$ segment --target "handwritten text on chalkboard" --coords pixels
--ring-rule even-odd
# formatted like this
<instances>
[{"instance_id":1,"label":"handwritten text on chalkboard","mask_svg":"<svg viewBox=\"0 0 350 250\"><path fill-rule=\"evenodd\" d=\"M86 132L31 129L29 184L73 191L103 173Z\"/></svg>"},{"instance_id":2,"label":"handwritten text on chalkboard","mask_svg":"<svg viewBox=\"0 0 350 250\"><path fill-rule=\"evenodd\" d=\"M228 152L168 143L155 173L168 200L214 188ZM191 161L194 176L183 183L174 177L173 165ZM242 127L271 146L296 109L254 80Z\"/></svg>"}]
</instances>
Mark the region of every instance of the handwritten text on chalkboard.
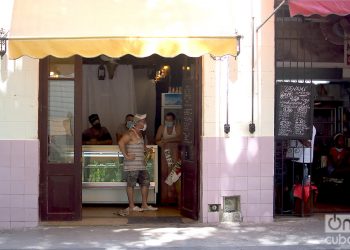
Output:
<instances>
[{"instance_id":1,"label":"handwritten text on chalkboard","mask_svg":"<svg viewBox=\"0 0 350 250\"><path fill-rule=\"evenodd\" d=\"M279 83L276 87L276 122L275 126L276 130L276 136L279 137L293 138L308 139L311 137L312 131L313 103L313 85L309 84L285 83Z\"/></svg>"}]
</instances>

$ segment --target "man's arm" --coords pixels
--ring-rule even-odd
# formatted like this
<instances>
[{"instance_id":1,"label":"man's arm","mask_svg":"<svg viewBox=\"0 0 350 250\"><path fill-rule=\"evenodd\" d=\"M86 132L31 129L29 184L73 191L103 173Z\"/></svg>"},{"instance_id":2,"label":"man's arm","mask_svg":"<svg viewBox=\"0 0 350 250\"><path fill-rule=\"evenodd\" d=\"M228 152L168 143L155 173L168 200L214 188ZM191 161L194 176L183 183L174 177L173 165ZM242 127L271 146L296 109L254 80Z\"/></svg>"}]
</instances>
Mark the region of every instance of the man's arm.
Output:
<instances>
[{"instance_id":1,"label":"man's arm","mask_svg":"<svg viewBox=\"0 0 350 250\"><path fill-rule=\"evenodd\" d=\"M163 125L160 125L158 128L155 140L156 140L156 144L161 147L163 144L162 138L162 134L164 129Z\"/></svg>"},{"instance_id":2,"label":"man's arm","mask_svg":"<svg viewBox=\"0 0 350 250\"><path fill-rule=\"evenodd\" d=\"M92 144L90 142L90 138L88 129L87 128L84 132L83 130L82 139L82 144L84 145L88 145Z\"/></svg>"},{"instance_id":3,"label":"man's arm","mask_svg":"<svg viewBox=\"0 0 350 250\"><path fill-rule=\"evenodd\" d=\"M107 128L104 127L103 130L103 135L101 136L101 140L98 141L98 144L101 145L111 145L113 143L112 138Z\"/></svg>"},{"instance_id":4,"label":"man's arm","mask_svg":"<svg viewBox=\"0 0 350 250\"><path fill-rule=\"evenodd\" d=\"M309 140L299 140L299 141L303 146L308 148L311 147L311 141Z\"/></svg>"},{"instance_id":5,"label":"man's arm","mask_svg":"<svg viewBox=\"0 0 350 250\"><path fill-rule=\"evenodd\" d=\"M176 125L175 128L176 133L176 137L172 138L171 138L164 140L165 143L176 142L181 142L182 136L182 130L180 125Z\"/></svg>"},{"instance_id":6,"label":"man's arm","mask_svg":"<svg viewBox=\"0 0 350 250\"><path fill-rule=\"evenodd\" d=\"M120 151L122 152L125 158L125 159L130 160L136 159L134 155L129 155L126 151L126 145L131 141L131 137L129 133L125 133L119 141L119 143L118 143Z\"/></svg>"}]
</instances>

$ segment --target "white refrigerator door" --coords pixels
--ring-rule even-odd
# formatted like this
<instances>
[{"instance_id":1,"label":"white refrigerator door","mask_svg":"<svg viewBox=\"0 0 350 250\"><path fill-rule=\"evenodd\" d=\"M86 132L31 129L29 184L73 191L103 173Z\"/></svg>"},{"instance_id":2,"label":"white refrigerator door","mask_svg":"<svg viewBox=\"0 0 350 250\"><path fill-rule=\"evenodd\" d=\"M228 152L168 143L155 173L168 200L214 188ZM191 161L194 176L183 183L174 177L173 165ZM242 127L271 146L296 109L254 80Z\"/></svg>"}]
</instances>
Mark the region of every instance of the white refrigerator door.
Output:
<instances>
[{"instance_id":1,"label":"white refrigerator door","mask_svg":"<svg viewBox=\"0 0 350 250\"><path fill-rule=\"evenodd\" d=\"M162 106L161 113L161 118L162 116L161 123L163 126L164 122L164 118L166 114L170 112L174 113L176 117L176 121L178 124L182 124L182 117L183 115L182 106Z\"/></svg>"}]
</instances>

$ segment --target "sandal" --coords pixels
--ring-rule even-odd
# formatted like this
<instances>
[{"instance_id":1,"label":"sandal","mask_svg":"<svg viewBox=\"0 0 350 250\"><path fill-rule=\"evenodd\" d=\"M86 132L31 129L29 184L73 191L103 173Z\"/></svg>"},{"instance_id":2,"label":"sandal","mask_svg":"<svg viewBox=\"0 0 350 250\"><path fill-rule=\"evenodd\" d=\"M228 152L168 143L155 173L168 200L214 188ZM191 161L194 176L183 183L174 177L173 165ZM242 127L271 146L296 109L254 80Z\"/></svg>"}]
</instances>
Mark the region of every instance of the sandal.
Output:
<instances>
[{"instance_id":1,"label":"sandal","mask_svg":"<svg viewBox=\"0 0 350 250\"><path fill-rule=\"evenodd\" d=\"M140 212L144 211L144 209L137 206L135 206L130 210L135 212ZM130 209L131 208L127 208L129 211Z\"/></svg>"},{"instance_id":2,"label":"sandal","mask_svg":"<svg viewBox=\"0 0 350 250\"><path fill-rule=\"evenodd\" d=\"M135 212L141 212L145 210L137 206L136 206L131 209L129 207L125 209L120 210L116 213L113 213L113 214L122 216L126 216L130 214L129 213L130 211Z\"/></svg>"},{"instance_id":3,"label":"sandal","mask_svg":"<svg viewBox=\"0 0 350 250\"><path fill-rule=\"evenodd\" d=\"M146 206L148 207L142 207L140 208L144 210L142 211L156 211L159 209L156 207L154 207L150 205Z\"/></svg>"}]
</instances>

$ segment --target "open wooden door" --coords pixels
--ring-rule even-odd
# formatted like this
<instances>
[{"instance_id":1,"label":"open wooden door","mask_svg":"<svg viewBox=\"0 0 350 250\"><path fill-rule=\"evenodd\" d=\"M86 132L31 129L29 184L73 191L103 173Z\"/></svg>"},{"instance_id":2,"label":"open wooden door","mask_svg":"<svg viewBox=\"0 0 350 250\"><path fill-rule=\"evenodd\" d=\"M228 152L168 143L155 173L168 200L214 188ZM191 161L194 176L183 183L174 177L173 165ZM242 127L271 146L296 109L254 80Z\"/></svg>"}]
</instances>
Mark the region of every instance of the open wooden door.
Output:
<instances>
[{"instance_id":1,"label":"open wooden door","mask_svg":"<svg viewBox=\"0 0 350 250\"><path fill-rule=\"evenodd\" d=\"M81 176L81 118L82 92L81 88L82 84L82 61L81 57L76 56L65 59L60 59L52 57L48 57L40 61L39 68L40 75L39 92L39 128L40 150L40 188L39 192L40 212L40 220L77 220L81 219L81 189L82 183Z\"/></svg>"},{"instance_id":2,"label":"open wooden door","mask_svg":"<svg viewBox=\"0 0 350 250\"><path fill-rule=\"evenodd\" d=\"M199 179L200 171L199 173L200 159L200 136L202 132L201 99L202 92L201 89L201 59L199 58L189 65L188 70L184 71L183 80L183 140L181 158L182 156L181 181L182 184L181 189L181 215L197 220L199 216Z\"/></svg>"}]
</instances>

